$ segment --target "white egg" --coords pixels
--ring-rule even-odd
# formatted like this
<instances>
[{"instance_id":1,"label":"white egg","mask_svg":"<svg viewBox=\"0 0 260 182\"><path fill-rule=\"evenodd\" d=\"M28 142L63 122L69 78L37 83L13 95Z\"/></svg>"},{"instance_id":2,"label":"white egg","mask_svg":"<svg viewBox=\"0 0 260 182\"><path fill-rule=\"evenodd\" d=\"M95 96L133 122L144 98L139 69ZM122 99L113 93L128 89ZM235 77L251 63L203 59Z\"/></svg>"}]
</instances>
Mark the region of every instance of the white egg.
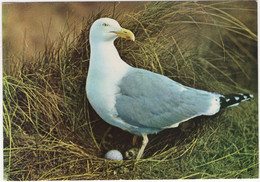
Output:
<instances>
[{"instance_id":1,"label":"white egg","mask_svg":"<svg viewBox=\"0 0 260 182\"><path fill-rule=\"evenodd\" d=\"M106 160L107 159L118 160L123 160L123 156L120 151L116 150L112 150L108 151L105 155Z\"/></svg>"}]
</instances>

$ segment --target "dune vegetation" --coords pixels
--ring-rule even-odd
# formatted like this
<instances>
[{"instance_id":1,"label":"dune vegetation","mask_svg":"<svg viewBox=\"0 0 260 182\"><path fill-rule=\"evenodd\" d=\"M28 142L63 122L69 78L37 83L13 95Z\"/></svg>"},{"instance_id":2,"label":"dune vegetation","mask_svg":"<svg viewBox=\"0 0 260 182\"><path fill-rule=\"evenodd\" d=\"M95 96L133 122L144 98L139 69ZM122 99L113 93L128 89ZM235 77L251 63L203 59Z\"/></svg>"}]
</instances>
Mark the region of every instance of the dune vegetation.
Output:
<instances>
[{"instance_id":1,"label":"dune vegetation","mask_svg":"<svg viewBox=\"0 0 260 182\"><path fill-rule=\"evenodd\" d=\"M119 179L194 179L236 178L258 178L258 121L257 68L257 13L256 2L148 2L141 5L145 7L137 12L123 13L115 8L105 12L101 11L83 20L83 29L79 35L73 33L73 26L68 25L67 30L61 33L59 38L54 42L45 41L45 50L41 52L36 52L34 58L5 56L3 62L3 100L4 154L4 172L8 180L54 180ZM88 35L91 24L100 17L111 17L118 20L121 26L131 30L136 36L135 42L118 39L115 43L122 58L130 65L162 74L185 85L214 92L225 94L242 92L254 94L254 98L235 107L225 109L213 117L199 117L183 123L177 128L164 130L156 135L149 135L150 140L144 154L144 158L138 161L134 160L115 161L104 159L104 155L108 150L115 149L119 150L123 153L132 148L132 134L111 126L98 117L88 102L85 91L86 80L89 61L89 46ZM140 147L142 140L140 136L135 147Z\"/></svg>"}]
</instances>

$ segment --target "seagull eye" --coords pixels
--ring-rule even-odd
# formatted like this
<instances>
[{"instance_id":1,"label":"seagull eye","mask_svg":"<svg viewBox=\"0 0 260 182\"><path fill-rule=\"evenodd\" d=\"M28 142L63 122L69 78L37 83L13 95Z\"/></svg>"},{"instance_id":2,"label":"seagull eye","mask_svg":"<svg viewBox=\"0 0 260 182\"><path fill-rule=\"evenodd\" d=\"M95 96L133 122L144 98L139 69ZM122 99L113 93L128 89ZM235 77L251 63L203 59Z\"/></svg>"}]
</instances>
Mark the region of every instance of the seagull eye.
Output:
<instances>
[{"instance_id":1,"label":"seagull eye","mask_svg":"<svg viewBox=\"0 0 260 182\"><path fill-rule=\"evenodd\" d=\"M102 26L107 27L110 25L106 23L103 23Z\"/></svg>"}]
</instances>

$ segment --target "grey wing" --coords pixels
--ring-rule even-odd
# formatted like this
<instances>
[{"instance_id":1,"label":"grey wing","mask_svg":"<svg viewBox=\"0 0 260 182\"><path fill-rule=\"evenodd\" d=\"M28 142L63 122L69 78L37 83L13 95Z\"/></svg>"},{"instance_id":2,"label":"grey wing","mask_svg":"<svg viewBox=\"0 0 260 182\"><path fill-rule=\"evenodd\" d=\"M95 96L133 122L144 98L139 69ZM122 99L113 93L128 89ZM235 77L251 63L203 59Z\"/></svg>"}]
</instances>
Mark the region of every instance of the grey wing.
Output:
<instances>
[{"instance_id":1,"label":"grey wing","mask_svg":"<svg viewBox=\"0 0 260 182\"><path fill-rule=\"evenodd\" d=\"M119 84L120 91L116 97L116 104L115 106L118 113L118 117L122 118L126 122L132 125L140 127L159 128L176 127L175 124L176 124L194 117L201 115L212 115L219 111L219 94L217 94L188 87L182 85L164 76L148 71L140 69L132 69L121 81Z\"/></svg>"}]
</instances>

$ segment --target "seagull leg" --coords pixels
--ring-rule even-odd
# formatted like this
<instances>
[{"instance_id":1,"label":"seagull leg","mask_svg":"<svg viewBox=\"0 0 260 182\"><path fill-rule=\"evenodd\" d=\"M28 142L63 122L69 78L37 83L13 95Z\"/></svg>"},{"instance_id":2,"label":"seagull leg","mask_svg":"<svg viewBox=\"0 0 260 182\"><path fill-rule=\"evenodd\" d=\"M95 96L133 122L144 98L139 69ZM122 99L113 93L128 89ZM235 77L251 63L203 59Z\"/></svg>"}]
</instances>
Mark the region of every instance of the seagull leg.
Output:
<instances>
[{"instance_id":1,"label":"seagull leg","mask_svg":"<svg viewBox=\"0 0 260 182\"><path fill-rule=\"evenodd\" d=\"M139 136L135 135L134 134L132 141L132 145L135 146L136 145L137 137Z\"/></svg>"},{"instance_id":2,"label":"seagull leg","mask_svg":"<svg viewBox=\"0 0 260 182\"><path fill-rule=\"evenodd\" d=\"M145 135L147 134L143 135L143 143L141 149L140 149L136 159L137 160L141 159L142 156L145 148L149 140L148 139L147 135Z\"/></svg>"}]
</instances>

